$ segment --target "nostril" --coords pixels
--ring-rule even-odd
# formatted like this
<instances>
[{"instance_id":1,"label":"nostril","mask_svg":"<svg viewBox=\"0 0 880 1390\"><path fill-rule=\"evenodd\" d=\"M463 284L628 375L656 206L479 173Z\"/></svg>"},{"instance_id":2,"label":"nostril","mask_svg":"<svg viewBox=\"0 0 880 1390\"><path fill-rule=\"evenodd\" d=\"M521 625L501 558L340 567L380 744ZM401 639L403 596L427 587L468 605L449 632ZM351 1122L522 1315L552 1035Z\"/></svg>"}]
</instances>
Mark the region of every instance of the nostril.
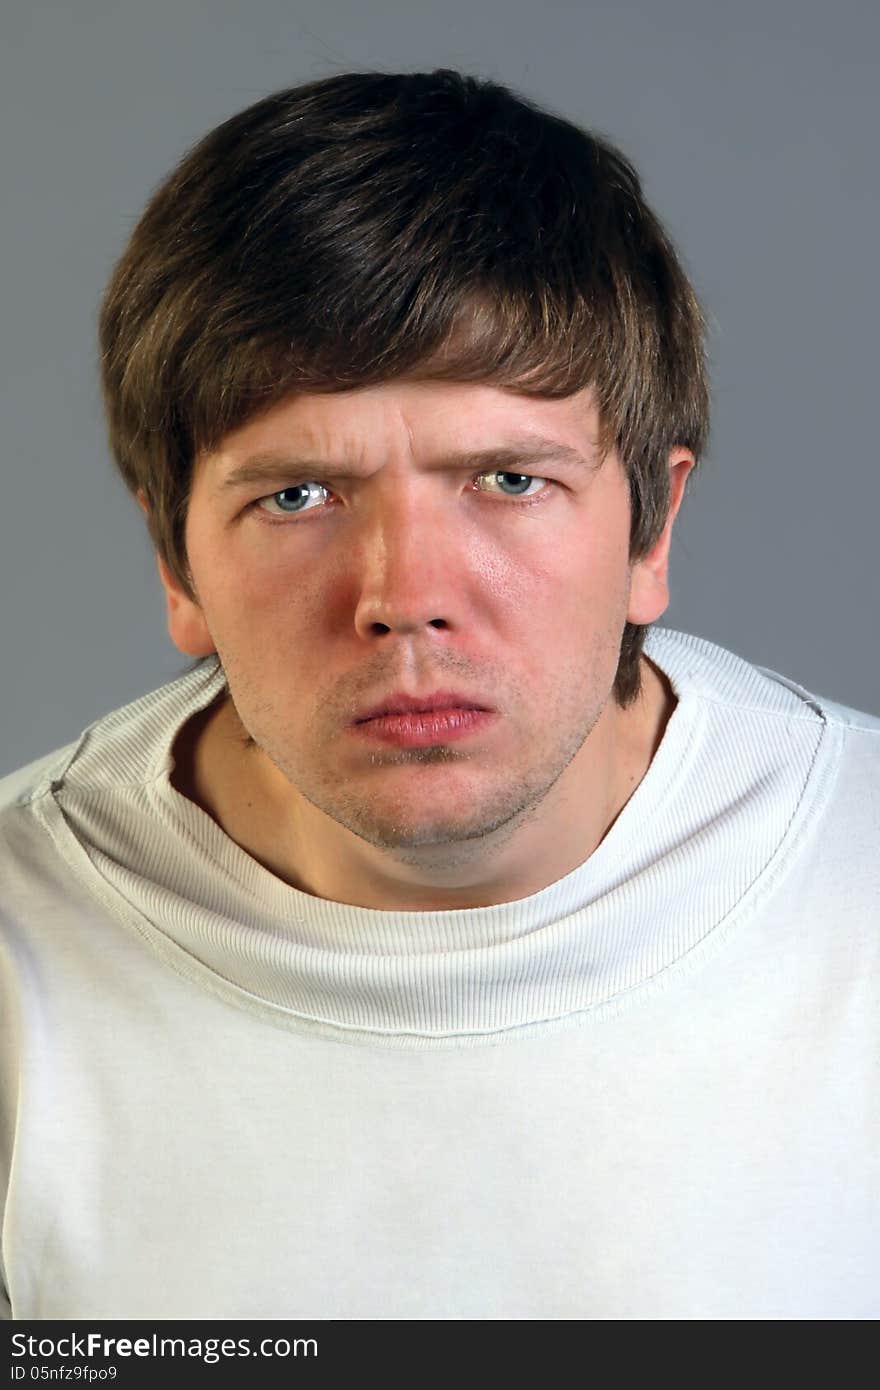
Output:
<instances>
[{"instance_id":1,"label":"nostril","mask_svg":"<svg viewBox=\"0 0 880 1390\"><path fill-rule=\"evenodd\" d=\"M383 635L390 632L393 626L379 621L374 621L371 625L371 629L375 634ZM444 630L449 627L448 621L443 619L431 619L427 625ZM417 624L407 624L405 630L410 631L417 631ZM400 625L400 631L404 630L404 626Z\"/></svg>"}]
</instances>

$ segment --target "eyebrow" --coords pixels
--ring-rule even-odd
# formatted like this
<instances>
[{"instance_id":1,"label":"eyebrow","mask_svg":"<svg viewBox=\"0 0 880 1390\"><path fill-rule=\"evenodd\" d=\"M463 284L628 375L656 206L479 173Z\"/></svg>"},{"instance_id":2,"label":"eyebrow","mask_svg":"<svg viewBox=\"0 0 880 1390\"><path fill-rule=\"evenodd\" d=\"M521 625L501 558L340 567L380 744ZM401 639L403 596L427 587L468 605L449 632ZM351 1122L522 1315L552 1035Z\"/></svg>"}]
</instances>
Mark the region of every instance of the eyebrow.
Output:
<instances>
[{"instance_id":1,"label":"eyebrow","mask_svg":"<svg viewBox=\"0 0 880 1390\"><path fill-rule=\"evenodd\" d=\"M520 441L476 451L446 454L440 461L440 467L460 469L485 470L515 464L533 464L550 459L596 472L599 466L598 456L589 457L577 449L556 440L534 437L526 441ZM271 451L265 451L254 455L232 469L218 481L217 488L222 492L258 483L264 484L283 480L291 475L306 476L310 478L335 477L357 478L363 475L347 464Z\"/></svg>"}]
</instances>

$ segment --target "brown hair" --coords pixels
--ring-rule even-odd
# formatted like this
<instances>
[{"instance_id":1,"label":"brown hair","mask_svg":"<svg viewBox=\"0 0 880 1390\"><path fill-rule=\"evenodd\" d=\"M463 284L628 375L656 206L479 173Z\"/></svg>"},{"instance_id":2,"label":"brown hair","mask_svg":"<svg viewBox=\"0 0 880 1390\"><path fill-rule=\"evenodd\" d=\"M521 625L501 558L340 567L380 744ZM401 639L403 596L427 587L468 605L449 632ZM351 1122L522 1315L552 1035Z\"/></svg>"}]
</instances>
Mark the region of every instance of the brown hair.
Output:
<instances>
[{"instance_id":1,"label":"brown hair","mask_svg":"<svg viewBox=\"0 0 880 1390\"><path fill-rule=\"evenodd\" d=\"M144 490L153 544L189 596L195 597L185 549L185 522L195 455L218 446L225 434L291 392L351 389L400 376L480 382L553 399L592 386L600 423L600 452L616 449L628 476L632 501L630 559L646 554L663 529L669 508L668 452L679 444L701 457L708 437L709 403L702 309L659 220L646 205L636 170L613 145L495 82L441 68L430 73L344 73L269 95L206 134L152 195L109 282L99 314L102 384L112 453L130 490ZM640 691L639 658L646 628L626 624L613 692L619 705L629 705Z\"/></svg>"}]
</instances>

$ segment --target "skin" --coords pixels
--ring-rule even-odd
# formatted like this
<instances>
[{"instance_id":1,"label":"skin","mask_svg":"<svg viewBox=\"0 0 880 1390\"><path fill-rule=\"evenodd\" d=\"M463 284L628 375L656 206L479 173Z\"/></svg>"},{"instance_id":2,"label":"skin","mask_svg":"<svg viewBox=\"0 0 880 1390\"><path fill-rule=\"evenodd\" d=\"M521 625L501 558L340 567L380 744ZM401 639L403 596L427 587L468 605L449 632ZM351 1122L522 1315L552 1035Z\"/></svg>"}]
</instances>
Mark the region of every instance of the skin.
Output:
<instances>
[{"instance_id":1,"label":"skin","mask_svg":"<svg viewBox=\"0 0 880 1390\"><path fill-rule=\"evenodd\" d=\"M667 570L672 527L694 459L685 447L670 451L671 505L666 527L649 554L632 564L628 556L630 510L627 481L616 454L596 465L597 418L589 390L563 400L537 400L483 385L399 380L344 393L293 396L228 435L215 452L197 457L186 529L187 554L198 601L190 601L159 556L171 640L187 656L220 654L230 693L186 724L176 741L173 787L203 808L238 845L284 882L322 898L383 910L477 908L529 896L570 872L594 852L645 775L676 701L665 677L643 657L643 695L623 712L611 698L624 622L651 624L669 605ZM423 693L445 687L460 690L498 711L492 726L461 741L416 750L391 747L353 737L346 728L357 712L399 689ZM579 466L553 458L476 467L451 466L448 457L538 435L572 447L584 456ZM280 465L276 476L236 489L220 486L233 468L268 450L320 462L303 473Z\"/></svg>"}]
</instances>

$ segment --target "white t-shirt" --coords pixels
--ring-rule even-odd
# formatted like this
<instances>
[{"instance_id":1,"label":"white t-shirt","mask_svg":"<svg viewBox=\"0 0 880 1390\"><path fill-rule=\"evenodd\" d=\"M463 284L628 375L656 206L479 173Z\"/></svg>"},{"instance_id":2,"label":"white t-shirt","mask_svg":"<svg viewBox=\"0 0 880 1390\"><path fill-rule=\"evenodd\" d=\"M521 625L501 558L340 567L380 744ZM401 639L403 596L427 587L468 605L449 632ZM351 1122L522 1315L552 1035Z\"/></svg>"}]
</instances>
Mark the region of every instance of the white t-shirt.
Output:
<instances>
[{"instance_id":1,"label":"white t-shirt","mask_svg":"<svg viewBox=\"0 0 880 1390\"><path fill-rule=\"evenodd\" d=\"M93 723L78 740L0 781L0 1202L4 1203L0 1272L13 1319L876 1319L880 1304L880 720L822 699L701 639L654 627L645 651L668 676L678 701L647 774L599 847L575 870L528 898L481 909L385 912L321 900L278 880L170 783L172 742L183 723L223 689L223 668L210 662Z\"/></svg>"}]
</instances>

